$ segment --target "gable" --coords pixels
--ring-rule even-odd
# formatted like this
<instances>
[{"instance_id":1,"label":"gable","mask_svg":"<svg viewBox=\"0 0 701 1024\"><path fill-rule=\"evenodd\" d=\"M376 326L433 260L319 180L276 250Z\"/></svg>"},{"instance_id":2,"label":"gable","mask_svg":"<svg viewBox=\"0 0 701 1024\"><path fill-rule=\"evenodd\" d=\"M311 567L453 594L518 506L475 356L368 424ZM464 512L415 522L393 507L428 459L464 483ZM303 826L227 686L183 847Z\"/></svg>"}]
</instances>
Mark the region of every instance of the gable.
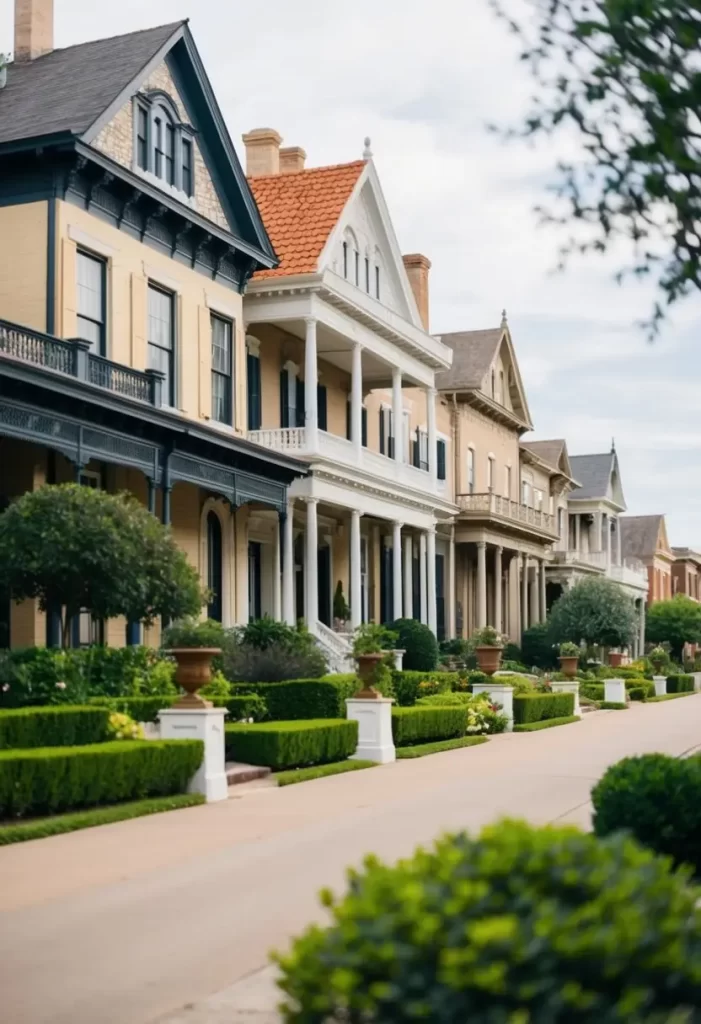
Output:
<instances>
[{"instance_id":1,"label":"gable","mask_svg":"<svg viewBox=\"0 0 701 1024\"><path fill-rule=\"evenodd\" d=\"M525 423L530 423L530 415L522 382L508 328L503 330L501 340L480 385L480 390L495 401L502 405Z\"/></svg>"},{"instance_id":2,"label":"gable","mask_svg":"<svg viewBox=\"0 0 701 1024\"><path fill-rule=\"evenodd\" d=\"M613 455L608 491L606 496L616 504L624 509L627 508L623 492L617 455Z\"/></svg>"},{"instance_id":3,"label":"gable","mask_svg":"<svg viewBox=\"0 0 701 1024\"><path fill-rule=\"evenodd\" d=\"M669 544L666 526L666 521L663 515L660 518L660 523L657 541L657 549L671 556L673 553Z\"/></svg>"}]
</instances>

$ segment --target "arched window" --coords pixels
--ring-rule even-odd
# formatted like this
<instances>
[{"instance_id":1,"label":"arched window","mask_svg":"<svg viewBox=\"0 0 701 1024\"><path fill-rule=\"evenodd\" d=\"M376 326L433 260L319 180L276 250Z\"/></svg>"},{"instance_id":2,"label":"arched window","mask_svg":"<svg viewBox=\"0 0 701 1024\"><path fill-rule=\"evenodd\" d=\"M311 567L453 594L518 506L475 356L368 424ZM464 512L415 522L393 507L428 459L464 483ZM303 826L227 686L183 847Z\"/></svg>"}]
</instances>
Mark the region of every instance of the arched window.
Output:
<instances>
[{"instance_id":1,"label":"arched window","mask_svg":"<svg viewBox=\"0 0 701 1024\"><path fill-rule=\"evenodd\" d=\"M140 94L135 99L135 112L134 121L135 129L134 160L137 169L155 178L189 197L193 195L194 185L193 162L193 136L191 127L181 122L178 110L172 99L165 92L157 91L144 95Z\"/></svg>"},{"instance_id":2,"label":"arched window","mask_svg":"<svg viewBox=\"0 0 701 1024\"><path fill-rule=\"evenodd\" d=\"M210 592L210 600L208 606L208 617L217 621L222 622L223 602L223 562L222 529L219 517L214 511L210 511L207 516L207 586Z\"/></svg>"},{"instance_id":3,"label":"arched window","mask_svg":"<svg viewBox=\"0 0 701 1024\"><path fill-rule=\"evenodd\" d=\"M346 280L349 280L356 285L360 285L360 253L358 243L355 234L350 228L346 228L344 235L342 246L343 256L343 275Z\"/></svg>"}]
</instances>

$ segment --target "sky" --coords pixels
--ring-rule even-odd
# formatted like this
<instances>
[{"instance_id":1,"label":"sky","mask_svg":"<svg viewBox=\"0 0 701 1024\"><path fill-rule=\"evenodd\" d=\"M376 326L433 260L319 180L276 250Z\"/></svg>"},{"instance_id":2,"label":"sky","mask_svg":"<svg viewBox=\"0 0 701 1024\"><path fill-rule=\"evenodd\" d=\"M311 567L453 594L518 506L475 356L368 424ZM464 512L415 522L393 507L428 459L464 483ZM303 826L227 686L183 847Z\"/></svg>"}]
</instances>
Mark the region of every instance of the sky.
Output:
<instances>
[{"instance_id":1,"label":"sky","mask_svg":"<svg viewBox=\"0 0 701 1024\"><path fill-rule=\"evenodd\" d=\"M654 296L649 285L631 281L619 286L612 277L627 252L573 261L564 273L554 272L560 239L553 229L539 226L534 207L545 200L558 156L572 154L572 139L533 148L525 143L505 143L488 130L489 123L512 125L527 108L534 86L518 59L518 46L484 0L266 0L265 4L204 0L122 0L112 5L93 0L54 0L57 47L187 18L241 159L241 133L261 126L277 128L286 144L305 148L308 167L359 159L367 135L402 251L423 253L431 259L431 331L436 333L498 326L505 307L535 428L533 438L565 437L571 455L609 450L614 437L629 514L665 513L671 544L701 546L701 405L700 296L684 301L664 326L662 336L651 345L635 322L649 314ZM13 0L0 0L0 51L12 50Z\"/></svg>"}]
</instances>

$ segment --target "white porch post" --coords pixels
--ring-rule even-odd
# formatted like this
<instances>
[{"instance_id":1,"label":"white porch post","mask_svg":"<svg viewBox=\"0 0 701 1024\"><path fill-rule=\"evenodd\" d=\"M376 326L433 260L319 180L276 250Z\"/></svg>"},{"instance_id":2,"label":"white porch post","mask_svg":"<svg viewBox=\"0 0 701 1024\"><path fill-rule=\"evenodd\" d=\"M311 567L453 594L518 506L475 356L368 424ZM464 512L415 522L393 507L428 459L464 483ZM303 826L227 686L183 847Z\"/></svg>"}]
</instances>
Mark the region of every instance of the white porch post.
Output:
<instances>
[{"instance_id":1,"label":"white porch post","mask_svg":"<svg viewBox=\"0 0 701 1024\"><path fill-rule=\"evenodd\" d=\"M639 651L638 656L643 658L645 651L645 636L646 614L646 609L645 598L641 598L640 603L639 646Z\"/></svg>"},{"instance_id":2,"label":"white porch post","mask_svg":"<svg viewBox=\"0 0 701 1024\"><path fill-rule=\"evenodd\" d=\"M352 362L351 413L351 438L355 450L356 458L360 461L362 449L362 348L361 342L356 342L353 347Z\"/></svg>"},{"instance_id":3,"label":"white porch post","mask_svg":"<svg viewBox=\"0 0 701 1024\"><path fill-rule=\"evenodd\" d=\"M621 567L622 564L622 546L621 537L620 518L616 517L614 521L615 522L616 542L616 564Z\"/></svg>"},{"instance_id":4,"label":"white porch post","mask_svg":"<svg viewBox=\"0 0 701 1024\"><path fill-rule=\"evenodd\" d=\"M612 549L611 526L611 518L607 513L604 520L606 531L606 561L607 569L610 569L612 562Z\"/></svg>"},{"instance_id":5,"label":"white porch post","mask_svg":"<svg viewBox=\"0 0 701 1024\"><path fill-rule=\"evenodd\" d=\"M403 540L404 546L404 562L403 577L404 599L403 614L405 618L414 618L413 599L413 549L412 538L410 534L406 533Z\"/></svg>"},{"instance_id":6,"label":"white porch post","mask_svg":"<svg viewBox=\"0 0 701 1024\"><path fill-rule=\"evenodd\" d=\"M281 562L281 529L283 525L283 517L279 516L274 528L273 549L273 607L272 612L274 620L280 621L282 617L282 585Z\"/></svg>"},{"instance_id":7,"label":"white porch post","mask_svg":"<svg viewBox=\"0 0 701 1024\"><path fill-rule=\"evenodd\" d=\"M427 581L427 536L425 532L421 532L420 536L419 551L420 603L420 621L426 625L428 621Z\"/></svg>"},{"instance_id":8,"label":"white porch post","mask_svg":"<svg viewBox=\"0 0 701 1024\"><path fill-rule=\"evenodd\" d=\"M601 511L594 512L594 546L593 551L598 552L605 551L605 546L603 542L603 527L604 517Z\"/></svg>"},{"instance_id":9,"label":"white porch post","mask_svg":"<svg viewBox=\"0 0 701 1024\"><path fill-rule=\"evenodd\" d=\"M535 625L541 621L540 602L539 562L534 559L534 576L531 585L531 619L530 624Z\"/></svg>"},{"instance_id":10,"label":"white porch post","mask_svg":"<svg viewBox=\"0 0 701 1024\"><path fill-rule=\"evenodd\" d=\"M494 563L494 627L499 633L503 633L502 594L502 546L495 546Z\"/></svg>"},{"instance_id":11,"label":"white porch post","mask_svg":"<svg viewBox=\"0 0 701 1024\"><path fill-rule=\"evenodd\" d=\"M350 537L350 587L349 591L350 597L351 626L354 631L362 623L361 590L361 544L360 521L361 513L354 508L351 512Z\"/></svg>"},{"instance_id":12,"label":"white porch post","mask_svg":"<svg viewBox=\"0 0 701 1024\"><path fill-rule=\"evenodd\" d=\"M392 375L392 406L394 459L398 462L403 462L403 414L402 391L402 379L401 370L395 366Z\"/></svg>"},{"instance_id":13,"label":"white porch post","mask_svg":"<svg viewBox=\"0 0 701 1024\"><path fill-rule=\"evenodd\" d=\"M318 539L317 512L318 498L307 498L306 543L306 601L305 616L308 629L315 634L318 620Z\"/></svg>"},{"instance_id":14,"label":"white porch post","mask_svg":"<svg viewBox=\"0 0 701 1024\"><path fill-rule=\"evenodd\" d=\"M540 574L540 621L545 623L547 616L546 583L546 565L545 560L541 560L539 564Z\"/></svg>"},{"instance_id":15,"label":"white porch post","mask_svg":"<svg viewBox=\"0 0 701 1024\"><path fill-rule=\"evenodd\" d=\"M429 475L432 484L435 484L437 477L437 447L435 406L436 392L435 388L426 388L427 417L427 432Z\"/></svg>"},{"instance_id":16,"label":"white porch post","mask_svg":"<svg viewBox=\"0 0 701 1024\"><path fill-rule=\"evenodd\" d=\"M316 452L318 448L318 395L317 391L318 383L317 356L317 322L314 317L305 319L306 330L305 343L305 414L306 446L309 452Z\"/></svg>"},{"instance_id":17,"label":"white porch post","mask_svg":"<svg viewBox=\"0 0 701 1024\"><path fill-rule=\"evenodd\" d=\"M435 527L431 527L426 533L427 549L426 555L427 569L426 575L427 579L427 605L428 625L434 634L437 632L437 606L436 583L436 544Z\"/></svg>"},{"instance_id":18,"label":"white porch post","mask_svg":"<svg viewBox=\"0 0 701 1024\"><path fill-rule=\"evenodd\" d=\"M482 630L487 624L487 588L486 565L486 542L480 540L477 544L477 552L478 556L477 567L477 628Z\"/></svg>"},{"instance_id":19,"label":"white porch post","mask_svg":"<svg viewBox=\"0 0 701 1024\"><path fill-rule=\"evenodd\" d=\"M447 583L448 591L446 603L447 608L446 639L454 639L456 636L456 577L455 544L455 527L451 525L448 556L448 579Z\"/></svg>"},{"instance_id":20,"label":"white porch post","mask_svg":"<svg viewBox=\"0 0 701 1024\"><path fill-rule=\"evenodd\" d=\"M288 501L284 529L283 574L283 606L282 610L284 621L289 625L295 625L294 590L294 537L293 533L294 501Z\"/></svg>"},{"instance_id":21,"label":"white porch post","mask_svg":"<svg viewBox=\"0 0 701 1024\"><path fill-rule=\"evenodd\" d=\"M402 615L402 597L403 593L402 584L402 557L401 536L402 524L394 521L393 526L393 618L398 620Z\"/></svg>"},{"instance_id":22,"label":"white porch post","mask_svg":"<svg viewBox=\"0 0 701 1024\"><path fill-rule=\"evenodd\" d=\"M579 513L575 513L574 517L575 519L575 549L577 553L581 553L581 517Z\"/></svg>"},{"instance_id":23,"label":"white porch post","mask_svg":"<svg viewBox=\"0 0 701 1024\"><path fill-rule=\"evenodd\" d=\"M528 574L529 566L527 554L523 554L522 559L521 597L521 631L522 635L529 626L529 612L528 589Z\"/></svg>"}]
</instances>

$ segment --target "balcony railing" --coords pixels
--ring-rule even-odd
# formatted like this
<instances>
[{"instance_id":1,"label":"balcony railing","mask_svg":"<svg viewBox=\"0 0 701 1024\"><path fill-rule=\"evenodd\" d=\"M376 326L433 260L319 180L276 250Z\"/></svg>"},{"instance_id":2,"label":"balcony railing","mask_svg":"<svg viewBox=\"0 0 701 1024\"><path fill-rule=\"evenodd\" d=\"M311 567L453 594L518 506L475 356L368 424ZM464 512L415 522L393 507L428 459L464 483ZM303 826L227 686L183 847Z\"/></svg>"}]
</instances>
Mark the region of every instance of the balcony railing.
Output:
<instances>
[{"instance_id":1,"label":"balcony railing","mask_svg":"<svg viewBox=\"0 0 701 1024\"><path fill-rule=\"evenodd\" d=\"M108 360L91 352L89 344L81 339L61 339L5 321L0 319L0 356L69 376L99 388L139 402L158 407L162 406L162 387L164 375L156 370L139 371Z\"/></svg>"},{"instance_id":2,"label":"balcony railing","mask_svg":"<svg viewBox=\"0 0 701 1024\"><path fill-rule=\"evenodd\" d=\"M494 516L514 523L532 526L552 534L556 533L555 519L553 515L490 492L477 494L460 494L456 496L456 502L461 511L471 513L482 513L488 516Z\"/></svg>"},{"instance_id":3,"label":"balcony railing","mask_svg":"<svg viewBox=\"0 0 701 1024\"><path fill-rule=\"evenodd\" d=\"M648 586L647 570L641 560L633 558L625 558L622 564L608 563L607 552L593 552L572 550L562 551L555 550L553 554L553 564L594 569L606 575L620 583L643 589Z\"/></svg>"}]
</instances>

